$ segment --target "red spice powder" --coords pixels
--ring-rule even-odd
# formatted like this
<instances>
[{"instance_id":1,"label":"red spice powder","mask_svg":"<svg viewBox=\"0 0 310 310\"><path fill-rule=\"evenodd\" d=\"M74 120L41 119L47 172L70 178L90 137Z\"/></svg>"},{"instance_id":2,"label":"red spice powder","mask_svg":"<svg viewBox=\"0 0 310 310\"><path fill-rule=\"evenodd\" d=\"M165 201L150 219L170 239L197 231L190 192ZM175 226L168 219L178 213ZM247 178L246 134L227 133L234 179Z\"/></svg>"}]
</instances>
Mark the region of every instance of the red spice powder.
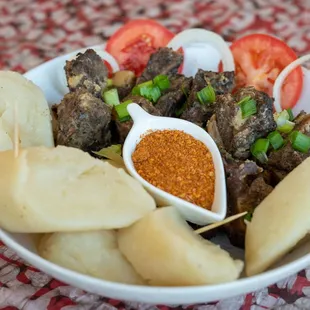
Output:
<instances>
[{"instance_id":1,"label":"red spice powder","mask_svg":"<svg viewBox=\"0 0 310 310\"><path fill-rule=\"evenodd\" d=\"M215 180L215 171L211 153L208 149L201 141L197 140L190 135L178 130L158 130L150 133L143 137L137 146L132 156L132 159L136 170L140 176L153 185L169 193L206 209L211 209L214 200Z\"/></svg>"}]
</instances>

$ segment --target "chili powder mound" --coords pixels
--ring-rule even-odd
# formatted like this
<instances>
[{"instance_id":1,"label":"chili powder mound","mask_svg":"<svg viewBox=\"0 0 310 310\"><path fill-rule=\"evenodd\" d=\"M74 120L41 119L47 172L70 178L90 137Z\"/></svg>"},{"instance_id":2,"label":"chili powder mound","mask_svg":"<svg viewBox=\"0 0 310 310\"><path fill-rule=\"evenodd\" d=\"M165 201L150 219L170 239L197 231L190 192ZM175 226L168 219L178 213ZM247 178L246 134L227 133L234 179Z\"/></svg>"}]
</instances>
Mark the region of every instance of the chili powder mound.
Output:
<instances>
[{"instance_id":1,"label":"chili powder mound","mask_svg":"<svg viewBox=\"0 0 310 310\"><path fill-rule=\"evenodd\" d=\"M158 130L150 133L143 137L137 146L132 156L132 159L136 170L140 176L153 185L169 193L203 208L210 209L213 203L215 186L215 171L211 153L202 142L179 130Z\"/></svg>"}]
</instances>

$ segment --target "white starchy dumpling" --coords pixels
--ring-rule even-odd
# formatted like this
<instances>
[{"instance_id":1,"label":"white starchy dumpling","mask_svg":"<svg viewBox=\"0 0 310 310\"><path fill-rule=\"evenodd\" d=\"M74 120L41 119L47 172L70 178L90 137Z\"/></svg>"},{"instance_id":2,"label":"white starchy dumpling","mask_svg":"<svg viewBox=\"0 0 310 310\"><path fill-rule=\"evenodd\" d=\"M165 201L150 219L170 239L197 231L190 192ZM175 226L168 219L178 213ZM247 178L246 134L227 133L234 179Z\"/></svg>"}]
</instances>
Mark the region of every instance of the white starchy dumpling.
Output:
<instances>
[{"instance_id":1,"label":"white starchy dumpling","mask_svg":"<svg viewBox=\"0 0 310 310\"><path fill-rule=\"evenodd\" d=\"M140 183L127 174L124 170L114 167L108 163L94 158L78 149L58 145L56 148L36 147L20 150L19 156L15 159L13 151L0 152L0 227L12 232L37 233L84 231L103 229L114 229L128 226L156 208L155 201L147 192Z\"/></svg>"},{"instance_id":2,"label":"white starchy dumpling","mask_svg":"<svg viewBox=\"0 0 310 310\"><path fill-rule=\"evenodd\" d=\"M157 209L129 227L119 230L117 234L119 247L123 254L133 266L138 273L151 285L164 286L187 286L219 283L232 281L238 278L243 267L243 263L230 257L229 253L212 243L195 234L191 228L181 217L178 211L173 207L166 207Z\"/></svg>"},{"instance_id":3,"label":"white starchy dumpling","mask_svg":"<svg viewBox=\"0 0 310 310\"><path fill-rule=\"evenodd\" d=\"M251 222L247 225L245 245L246 273L249 277L264 271L287 253L301 240L307 235L310 229L310 187L309 183L310 169L310 158L308 158L284 178L266 198L261 203L255 210Z\"/></svg>"},{"instance_id":4,"label":"white starchy dumpling","mask_svg":"<svg viewBox=\"0 0 310 310\"><path fill-rule=\"evenodd\" d=\"M124 257L118 249L115 230L101 230L99 231L67 233L60 233L46 234L41 240L38 249L39 255L48 260L63 267L88 275L111 281L132 284L143 284L143 280L135 271L128 261Z\"/></svg>"},{"instance_id":5,"label":"white starchy dumpling","mask_svg":"<svg viewBox=\"0 0 310 310\"><path fill-rule=\"evenodd\" d=\"M14 132L14 108L16 104L18 115L18 121L20 137L20 143L21 147L38 146L45 146L50 147L54 146L54 142L52 129L50 109L41 89L22 75L16 72L10 71L0 71L0 151L8 150L13 148Z\"/></svg>"}]
</instances>

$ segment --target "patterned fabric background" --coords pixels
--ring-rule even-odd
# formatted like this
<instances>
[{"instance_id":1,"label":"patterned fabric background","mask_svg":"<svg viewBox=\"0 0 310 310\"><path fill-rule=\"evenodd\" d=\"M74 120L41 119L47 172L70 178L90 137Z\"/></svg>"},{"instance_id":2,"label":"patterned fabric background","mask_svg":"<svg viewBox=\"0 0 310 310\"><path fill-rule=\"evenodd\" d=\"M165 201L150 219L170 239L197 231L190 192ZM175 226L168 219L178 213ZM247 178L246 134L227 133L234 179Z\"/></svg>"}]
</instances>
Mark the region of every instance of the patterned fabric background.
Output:
<instances>
[{"instance_id":1,"label":"patterned fabric background","mask_svg":"<svg viewBox=\"0 0 310 310\"><path fill-rule=\"evenodd\" d=\"M283 39L300 55L310 52L310 0L304 0L233 0L201 1L179 0L168 1L152 0L147 1L139 0L87 0L59 0L55 1L41 0L0 0L0 69L24 72L50 59L82 47L103 43L110 35L126 21L137 18L154 18L175 32L191 27L201 27L215 31L223 35L226 40L231 41L247 33L260 32L273 34ZM165 306L155 306L117 301L87 293L79 289L65 285L23 262L9 249L0 242L0 310L39 310L46 309L50 310L131 309L152 310L169 308ZM225 310L294 309L310 309L310 268L281 282L254 293L208 304L173 308L177 309L214 310L221 309Z\"/></svg>"}]
</instances>

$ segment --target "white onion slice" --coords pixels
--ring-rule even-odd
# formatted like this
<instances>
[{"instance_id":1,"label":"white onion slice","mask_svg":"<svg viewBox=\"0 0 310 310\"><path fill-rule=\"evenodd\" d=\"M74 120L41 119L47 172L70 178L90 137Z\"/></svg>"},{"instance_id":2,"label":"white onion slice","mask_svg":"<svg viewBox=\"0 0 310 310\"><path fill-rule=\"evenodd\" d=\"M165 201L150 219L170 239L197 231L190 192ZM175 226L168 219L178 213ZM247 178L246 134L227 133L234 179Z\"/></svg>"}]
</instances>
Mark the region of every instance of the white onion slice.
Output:
<instances>
[{"instance_id":1,"label":"white onion slice","mask_svg":"<svg viewBox=\"0 0 310 310\"><path fill-rule=\"evenodd\" d=\"M75 59L78 53L83 53L88 49L92 49L104 60L109 63L114 73L118 71L119 71L119 66L117 62L113 56L104 50L99 49L90 47L86 48L84 48L76 51L69 54L64 58L64 62L62 66L59 69L58 75L59 83L58 87L60 92L64 95L69 92L69 90L67 86L67 82L64 69L66 59L67 60L71 60Z\"/></svg>"},{"instance_id":2,"label":"white onion slice","mask_svg":"<svg viewBox=\"0 0 310 310\"><path fill-rule=\"evenodd\" d=\"M221 36L211 31L206 30L197 28L192 29L188 29L178 34L168 43L167 47L169 47L176 51L180 48L188 44L193 43L205 43L213 46L220 54L223 65L223 71L235 71L235 67L234 60L232 53L228 45Z\"/></svg>"},{"instance_id":3,"label":"white onion slice","mask_svg":"<svg viewBox=\"0 0 310 310\"><path fill-rule=\"evenodd\" d=\"M296 68L305 62L309 61L310 59L310 54L301 57L291 63L283 69L276 79L274 85L273 89L274 105L275 109L278 113L282 111L281 100L281 95L282 85L285 80L290 73Z\"/></svg>"}]
</instances>

